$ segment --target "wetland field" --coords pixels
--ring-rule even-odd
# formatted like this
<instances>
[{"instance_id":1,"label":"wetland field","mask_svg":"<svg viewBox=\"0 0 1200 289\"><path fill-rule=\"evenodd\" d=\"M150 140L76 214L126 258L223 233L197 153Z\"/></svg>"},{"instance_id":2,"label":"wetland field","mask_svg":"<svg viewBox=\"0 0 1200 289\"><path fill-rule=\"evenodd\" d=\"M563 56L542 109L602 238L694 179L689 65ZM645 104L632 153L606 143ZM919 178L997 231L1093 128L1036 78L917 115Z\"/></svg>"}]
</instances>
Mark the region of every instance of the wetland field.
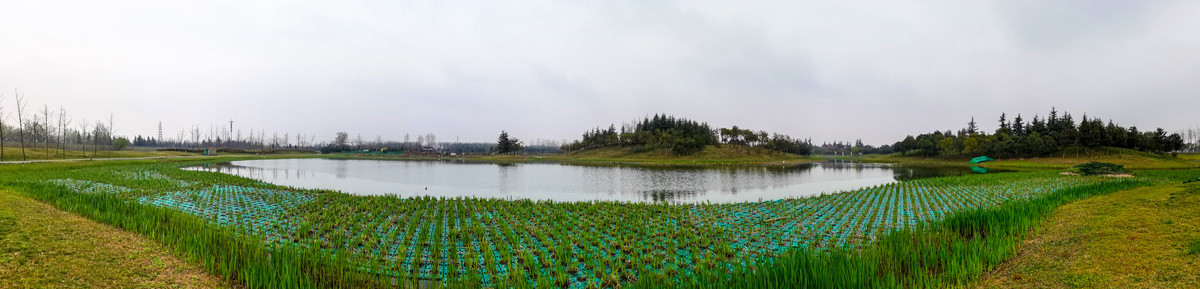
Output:
<instances>
[{"instance_id":1,"label":"wetland field","mask_svg":"<svg viewBox=\"0 0 1200 289\"><path fill-rule=\"evenodd\" d=\"M970 274L944 269L944 262L970 262L955 270L979 271L1004 258L1020 227L1038 217L1037 206L1064 199L1064 194L1094 194L1170 181L1170 174L1121 178L1066 176L1051 172L1008 172L980 174L967 170L846 163L805 164L801 167L699 168L582 167L557 164L476 164L405 161L235 158L213 160L129 161L89 163L29 164L17 171L9 167L0 179L4 186L58 207L153 237L227 279L255 287L320 287L339 286L398 287L594 288L725 285L771 288L774 280L832 283L877 282L898 286L952 284L971 279ZM886 245L902 238L925 238L927 246L980 246L972 250L942 251L933 259L891 260L924 248L891 248ZM773 273L777 266L791 262L819 264L812 276ZM837 272L838 267L871 262L874 275L891 276L883 279ZM673 177L697 186L689 192L656 193L654 187L672 186ZM580 176L600 178L588 189L579 189ZM913 271L887 267L916 261ZM998 212L1022 222L984 217ZM962 230L1009 233L984 235L963 234ZM373 175L390 173L396 177L372 180ZM605 187L615 178L629 183ZM446 181L447 176L466 179L460 182ZM797 188L824 183L809 191Z\"/></svg>"}]
</instances>

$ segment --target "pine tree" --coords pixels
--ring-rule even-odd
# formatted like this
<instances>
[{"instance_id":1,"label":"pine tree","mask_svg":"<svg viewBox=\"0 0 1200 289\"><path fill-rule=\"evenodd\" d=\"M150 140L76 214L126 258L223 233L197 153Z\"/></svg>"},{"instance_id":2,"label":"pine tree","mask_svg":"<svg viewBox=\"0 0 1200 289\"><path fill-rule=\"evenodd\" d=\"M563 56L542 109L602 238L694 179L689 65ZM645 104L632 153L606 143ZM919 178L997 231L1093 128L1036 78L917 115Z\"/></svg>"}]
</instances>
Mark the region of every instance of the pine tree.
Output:
<instances>
[{"instance_id":1,"label":"pine tree","mask_svg":"<svg viewBox=\"0 0 1200 289\"><path fill-rule=\"evenodd\" d=\"M1018 136L1024 136L1026 133L1024 124L1022 118L1020 114L1018 114L1018 115L1014 120L1013 124L1012 125L1014 134Z\"/></svg>"},{"instance_id":2,"label":"pine tree","mask_svg":"<svg viewBox=\"0 0 1200 289\"><path fill-rule=\"evenodd\" d=\"M510 138L506 131L502 131L498 139L497 149L497 153L503 154L512 153L520 151L524 148L522 144L518 139L514 138Z\"/></svg>"}]
</instances>

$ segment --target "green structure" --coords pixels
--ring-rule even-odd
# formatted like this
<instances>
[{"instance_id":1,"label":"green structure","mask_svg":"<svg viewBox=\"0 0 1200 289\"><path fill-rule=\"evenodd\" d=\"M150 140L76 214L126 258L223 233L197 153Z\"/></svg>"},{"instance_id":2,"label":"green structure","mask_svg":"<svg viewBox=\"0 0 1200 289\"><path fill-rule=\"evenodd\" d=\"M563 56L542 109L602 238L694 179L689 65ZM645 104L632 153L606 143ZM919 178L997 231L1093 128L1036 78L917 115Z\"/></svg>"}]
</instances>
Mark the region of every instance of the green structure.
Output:
<instances>
[{"instance_id":1,"label":"green structure","mask_svg":"<svg viewBox=\"0 0 1200 289\"><path fill-rule=\"evenodd\" d=\"M990 161L994 161L995 159L985 156L981 156L979 157L974 158L969 162L972 164L976 164Z\"/></svg>"}]
</instances>

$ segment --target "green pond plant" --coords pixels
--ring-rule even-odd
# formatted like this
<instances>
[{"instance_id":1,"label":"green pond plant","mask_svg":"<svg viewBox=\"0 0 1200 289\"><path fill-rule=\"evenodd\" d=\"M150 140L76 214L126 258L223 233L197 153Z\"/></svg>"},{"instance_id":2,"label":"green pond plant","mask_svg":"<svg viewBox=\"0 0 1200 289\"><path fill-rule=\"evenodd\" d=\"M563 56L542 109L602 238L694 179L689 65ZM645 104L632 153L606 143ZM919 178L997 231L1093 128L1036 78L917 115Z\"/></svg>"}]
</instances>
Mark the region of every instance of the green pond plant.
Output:
<instances>
[{"instance_id":1,"label":"green pond plant","mask_svg":"<svg viewBox=\"0 0 1200 289\"><path fill-rule=\"evenodd\" d=\"M1144 185L1166 178L1114 178L1067 176L1050 173L1011 173L920 179L813 197L744 203L640 203L601 201L567 202L473 198L358 196L338 192L282 187L230 175L178 169L182 163L116 162L109 164L35 166L31 169L2 171L0 185L83 216L148 236L219 276L256 288L401 287L586 288L643 287L765 288L794 287L930 287L965 283L1013 253L1021 234L1063 201Z\"/></svg>"}]
</instances>

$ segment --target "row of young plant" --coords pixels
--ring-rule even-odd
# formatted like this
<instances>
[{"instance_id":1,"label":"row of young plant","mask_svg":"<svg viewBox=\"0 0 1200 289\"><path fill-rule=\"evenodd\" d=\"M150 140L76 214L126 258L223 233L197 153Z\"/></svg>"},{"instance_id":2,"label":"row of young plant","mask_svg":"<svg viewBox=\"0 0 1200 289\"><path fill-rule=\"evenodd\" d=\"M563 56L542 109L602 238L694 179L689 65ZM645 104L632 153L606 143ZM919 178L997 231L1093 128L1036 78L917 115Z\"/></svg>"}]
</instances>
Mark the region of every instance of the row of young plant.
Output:
<instances>
[{"instance_id":1,"label":"row of young plant","mask_svg":"<svg viewBox=\"0 0 1200 289\"><path fill-rule=\"evenodd\" d=\"M378 276L354 270L346 270L350 264L339 256L298 246L289 246L265 243L261 239L230 226L220 226L195 215L176 210L133 201L129 196L147 188L134 188L89 181L71 181L62 177L103 176L109 173L96 171L96 166L50 165L34 165L21 167L7 166L0 169L0 185L4 188L100 222L143 235L165 245L190 263L198 264L208 272L249 288L312 288L353 287L372 288L391 287L392 283ZM90 189L84 193L74 190L72 186L82 184ZM66 186L56 182L36 181L45 179L58 180ZM98 179L102 181L123 182L117 179ZM154 187L156 182L148 182L147 186Z\"/></svg>"},{"instance_id":2,"label":"row of young plant","mask_svg":"<svg viewBox=\"0 0 1200 289\"><path fill-rule=\"evenodd\" d=\"M748 270L800 252L817 256L873 240L887 232L937 220L954 211L1001 207L1016 201L1041 198L1054 190L1102 183L1101 179L1037 174L1009 174L920 180L810 198L752 203L687 205L652 203L510 201L489 199L375 196L369 197L282 188L228 175L177 170L170 165L127 165L25 173L31 176L7 183L29 187L29 191L60 191L38 198L43 200L99 198L137 208L156 207L171 214L169 220L203 220L204 228L186 227L257 244L265 255L219 255L213 260L271 259L274 251L303 255L316 275L303 271L271 272L289 275L289 283L275 283L257 276L228 276L250 285L331 285L312 276L337 276L335 285L403 285L420 283L451 286L610 288L638 283L695 285L696 280L721 280L726 283ZM181 244L172 238L189 231L152 227L137 230L169 244ZM246 268L222 265L230 261L204 262L216 272L261 272L295 265ZM181 248L188 256L198 258L220 250L212 246L199 250ZM203 243L177 246L210 246ZM125 222L120 216L110 221Z\"/></svg>"},{"instance_id":3,"label":"row of young plant","mask_svg":"<svg viewBox=\"0 0 1200 289\"><path fill-rule=\"evenodd\" d=\"M995 206L1004 203L1032 198L1056 189L1084 185L1102 181L1094 178L1072 178L1048 176L1026 176L1020 178L1002 177L979 176L927 179L877 186L841 193L808 198L762 202L700 206L694 210L705 224L714 224L730 232L736 248L754 251L758 255L777 253L796 247L821 248L852 246L873 240L880 234L942 218L946 214L964 209Z\"/></svg>"},{"instance_id":4,"label":"row of young plant","mask_svg":"<svg viewBox=\"0 0 1200 289\"><path fill-rule=\"evenodd\" d=\"M942 220L891 231L868 246L856 249L840 248L819 251L803 248L785 253L776 257L759 259L755 266L728 271L704 272L694 278L661 286L643 286L637 288L942 288L968 285L981 275L1015 254L1023 236L1062 204L1075 200L1162 182L1144 178L1116 180L1062 188L1028 200L1004 203L994 206L972 208L952 213Z\"/></svg>"}]
</instances>

